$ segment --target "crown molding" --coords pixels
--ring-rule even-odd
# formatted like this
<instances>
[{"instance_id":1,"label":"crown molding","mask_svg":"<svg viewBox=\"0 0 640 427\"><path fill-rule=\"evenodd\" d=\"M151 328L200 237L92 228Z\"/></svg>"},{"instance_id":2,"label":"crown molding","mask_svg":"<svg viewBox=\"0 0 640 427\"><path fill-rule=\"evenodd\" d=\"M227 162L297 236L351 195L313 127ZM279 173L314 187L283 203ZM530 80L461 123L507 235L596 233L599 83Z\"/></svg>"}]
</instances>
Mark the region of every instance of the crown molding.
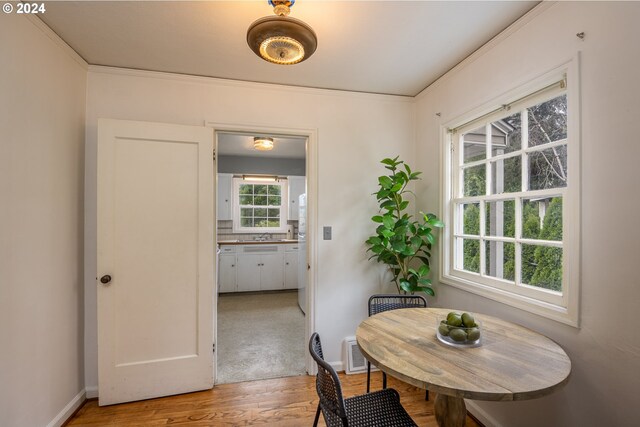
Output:
<instances>
[{"instance_id":1,"label":"crown molding","mask_svg":"<svg viewBox=\"0 0 640 427\"><path fill-rule=\"evenodd\" d=\"M155 71L97 65L89 65L88 68L89 73L119 75L146 78L152 78L166 80L209 85L214 86L237 87L261 90L271 90L280 92L285 91L293 93L303 93L321 96L329 96L383 100L397 102L414 103L414 97L410 96L383 94L331 89L317 88L302 86L297 86L228 79L213 77L183 74Z\"/></svg>"},{"instance_id":2,"label":"crown molding","mask_svg":"<svg viewBox=\"0 0 640 427\"><path fill-rule=\"evenodd\" d=\"M57 46L76 62L79 65L86 71L88 68L89 64L72 48L59 36L45 23L38 17L32 14L24 14L23 16L43 33Z\"/></svg>"}]
</instances>

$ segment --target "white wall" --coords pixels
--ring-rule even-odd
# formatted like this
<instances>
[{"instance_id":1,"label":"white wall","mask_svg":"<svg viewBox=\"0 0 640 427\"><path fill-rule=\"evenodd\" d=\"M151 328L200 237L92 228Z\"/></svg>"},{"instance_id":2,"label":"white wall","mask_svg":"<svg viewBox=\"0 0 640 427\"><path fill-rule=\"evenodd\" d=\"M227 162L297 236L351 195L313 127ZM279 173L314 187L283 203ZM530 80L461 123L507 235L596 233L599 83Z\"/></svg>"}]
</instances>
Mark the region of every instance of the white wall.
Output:
<instances>
[{"instance_id":1,"label":"white wall","mask_svg":"<svg viewBox=\"0 0 640 427\"><path fill-rule=\"evenodd\" d=\"M73 407L81 402L84 387L83 320L83 183L86 65L36 19L1 13L0 18L0 418L0 424L8 426L42 426L58 423Z\"/></svg>"},{"instance_id":2,"label":"white wall","mask_svg":"<svg viewBox=\"0 0 640 427\"><path fill-rule=\"evenodd\" d=\"M562 2L549 7L544 4L526 18L527 23L448 74L417 97L418 147L419 168L426 171L425 183L439 183L439 126L486 102L523 82L525 77L544 73L581 52L582 165L581 328L575 328L539 317L442 284L438 286L437 305L491 314L517 322L547 335L564 347L572 361L572 373L568 386L551 396L525 402L479 403L480 407L501 426L637 426L637 410L640 399L640 337L637 325L640 312L640 293L637 258L640 253L640 230L637 217L640 210L638 164L640 157L640 142L637 131L640 114L640 51L637 44L640 39L640 3L584 2ZM432 209L439 204L437 184L420 188L424 209ZM575 35L582 31L586 34L583 42Z\"/></svg>"},{"instance_id":3,"label":"white wall","mask_svg":"<svg viewBox=\"0 0 640 427\"><path fill-rule=\"evenodd\" d=\"M385 171L378 161L387 156L400 155L404 158L413 158L414 146L413 99L406 98L236 82L144 72L109 71L103 68L90 68L88 80L86 167L86 252L85 293L86 383L89 388L97 386L96 306L95 280L96 273L96 124L99 117L160 122L202 126L205 121L256 126L318 129L318 236L322 226L333 226L333 241L317 241L317 329L323 340L327 360L333 362L341 361L341 343L344 337L354 334L358 323L366 317L367 296L379 290L379 269L366 260L364 241L372 228L369 219L376 211L375 199L371 195L377 185L377 176Z\"/></svg>"}]
</instances>

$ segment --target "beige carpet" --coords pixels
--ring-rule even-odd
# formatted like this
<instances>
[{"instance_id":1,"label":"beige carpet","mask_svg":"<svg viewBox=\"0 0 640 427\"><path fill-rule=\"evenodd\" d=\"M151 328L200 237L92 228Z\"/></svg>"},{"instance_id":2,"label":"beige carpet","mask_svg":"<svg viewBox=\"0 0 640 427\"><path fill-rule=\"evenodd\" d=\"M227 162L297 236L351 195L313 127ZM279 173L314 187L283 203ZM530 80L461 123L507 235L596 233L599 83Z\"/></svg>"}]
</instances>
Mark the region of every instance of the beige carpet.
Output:
<instances>
[{"instance_id":1,"label":"beige carpet","mask_svg":"<svg viewBox=\"0 0 640 427\"><path fill-rule=\"evenodd\" d=\"M304 316L297 304L297 291L260 294L220 294L218 308L217 374L217 383L221 384L280 377L302 375L306 373L304 362L306 346L304 334Z\"/></svg>"}]
</instances>

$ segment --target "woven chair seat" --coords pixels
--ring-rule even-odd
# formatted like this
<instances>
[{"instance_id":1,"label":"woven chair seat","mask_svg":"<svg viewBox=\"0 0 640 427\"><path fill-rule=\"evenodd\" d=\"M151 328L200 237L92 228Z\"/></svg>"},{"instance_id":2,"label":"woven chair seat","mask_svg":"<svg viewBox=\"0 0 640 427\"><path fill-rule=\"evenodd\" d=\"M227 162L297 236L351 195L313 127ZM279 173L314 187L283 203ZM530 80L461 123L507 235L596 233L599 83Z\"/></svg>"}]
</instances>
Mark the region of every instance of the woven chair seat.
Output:
<instances>
[{"instance_id":1,"label":"woven chair seat","mask_svg":"<svg viewBox=\"0 0 640 427\"><path fill-rule=\"evenodd\" d=\"M398 392L393 389L386 389L345 399L345 407L347 415L348 423L350 427L402 427L417 426L403 407L400 402L400 398Z\"/></svg>"}]
</instances>

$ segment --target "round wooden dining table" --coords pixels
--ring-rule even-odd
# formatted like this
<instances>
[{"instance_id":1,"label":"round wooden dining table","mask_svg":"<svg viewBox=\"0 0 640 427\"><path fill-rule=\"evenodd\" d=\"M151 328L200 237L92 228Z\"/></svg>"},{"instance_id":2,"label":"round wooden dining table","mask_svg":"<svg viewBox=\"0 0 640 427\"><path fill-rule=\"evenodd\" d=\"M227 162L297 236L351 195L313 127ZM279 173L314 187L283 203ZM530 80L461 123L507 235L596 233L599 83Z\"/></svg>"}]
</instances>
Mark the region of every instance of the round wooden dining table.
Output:
<instances>
[{"instance_id":1,"label":"round wooden dining table","mask_svg":"<svg viewBox=\"0 0 640 427\"><path fill-rule=\"evenodd\" d=\"M382 371L407 383L437 393L434 404L436 419L440 427L461 427L465 425L466 411L464 399L499 401L523 400L536 398L552 393L568 382L571 366L570 358L559 345L543 335L516 324L483 314L473 314L482 324L481 345L473 348L460 348L447 345L439 341L436 335L437 324L451 311L463 312L459 310L432 308L410 308L388 311L369 317L360 324L356 332L357 343L364 356Z\"/></svg>"}]
</instances>

